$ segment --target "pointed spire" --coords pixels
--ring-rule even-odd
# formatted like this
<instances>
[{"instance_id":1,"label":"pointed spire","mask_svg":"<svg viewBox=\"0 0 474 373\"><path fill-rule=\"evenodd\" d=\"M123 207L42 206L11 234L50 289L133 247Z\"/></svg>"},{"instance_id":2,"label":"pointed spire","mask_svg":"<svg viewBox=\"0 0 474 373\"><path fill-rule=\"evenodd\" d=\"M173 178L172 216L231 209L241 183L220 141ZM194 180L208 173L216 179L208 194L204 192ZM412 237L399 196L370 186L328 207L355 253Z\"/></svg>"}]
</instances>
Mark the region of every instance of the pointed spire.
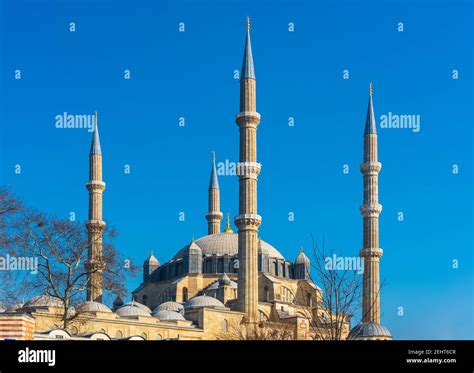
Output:
<instances>
[{"instance_id":1,"label":"pointed spire","mask_svg":"<svg viewBox=\"0 0 474 373\"><path fill-rule=\"evenodd\" d=\"M93 137L91 146L90 151L90 155L101 155L101 149L99 136L98 127L98 114L96 111L94 114L94 119L93 126L94 128L93 133Z\"/></svg>"},{"instance_id":2,"label":"pointed spire","mask_svg":"<svg viewBox=\"0 0 474 373\"><path fill-rule=\"evenodd\" d=\"M246 42L244 55L241 73L241 79L255 79L255 74L253 60L251 45L250 36L250 17L247 17L246 21L247 29Z\"/></svg>"},{"instance_id":3,"label":"pointed spire","mask_svg":"<svg viewBox=\"0 0 474 373\"><path fill-rule=\"evenodd\" d=\"M233 233L233 231L230 226L230 215L231 214L227 213L226 226L225 230L223 231L226 233Z\"/></svg>"},{"instance_id":4,"label":"pointed spire","mask_svg":"<svg viewBox=\"0 0 474 373\"><path fill-rule=\"evenodd\" d=\"M297 257L295 261L295 263L309 263L310 261L309 259L304 252L304 251L303 247L300 247L300 251L298 256Z\"/></svg>"},{"instance_id":5,"label":"pointed spire","mask_svg":"<svg viewBox=\"0 0 474 373\"><path fill-rule=\"evenodd\" d=\"M210 180L209 189L219 189L218 179L217 175L216 166L215 152L213 150L212 155L212 167L211 176Z\"/></svg>"},{"instance_id":6,"label":"pointed spire","mask_svg":"<svg viewBox=\"0 0 474 373\"><path fill-rule=\"evenodd\" d=\"M160 264L158 260L154 255L154 253L152 249L150 253L150 254L146 261L145 261L146 263L155 264Z\"/></svg>"},{"instance_id":7,"label":"pointed spire","mask_svg":"<svg viewBox=\"0 0 474 373\"><path fill-rule=\"evenodd\" d=\"M374 112L372 96L372 82L370 82L369 87L369 100L367 114L366 118L365 133L363 134L376 134L376 125Z\"/></svg>"}]
</instances>

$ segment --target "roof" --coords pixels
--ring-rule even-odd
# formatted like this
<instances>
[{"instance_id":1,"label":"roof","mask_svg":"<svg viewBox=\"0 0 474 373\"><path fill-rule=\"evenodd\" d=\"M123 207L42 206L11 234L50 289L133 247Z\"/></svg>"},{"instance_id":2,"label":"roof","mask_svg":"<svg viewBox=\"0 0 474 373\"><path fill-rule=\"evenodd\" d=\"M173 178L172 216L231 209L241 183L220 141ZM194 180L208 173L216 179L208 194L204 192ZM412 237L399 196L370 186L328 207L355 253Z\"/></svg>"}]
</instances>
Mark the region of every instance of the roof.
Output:
<instances>
[{"instance_id":1,"label":"roof","mask_svg":"<svg viewBox=\"0 0 474 373\"><path fill-rule=\"evenodd\" d=\"M95 113L94 116L94 126L93 137L90 150L90 155L101 155L101 150L99 134L98 127L97 117L97 113Z\"/></svg>"},{"instance_id":2,"label":"roof","mask_svg":"<svg viewBox=\"0 0 474 373\"><path fill-rule=\"evenodd\" d=\"M160 263L156 257L154 255L153 251L151 251L149 257L145 260L145 264L146 263L154 265L159 265Z\"/></svg>"},{"instance_id":3,"label":"roof","mask_svg":"<svg viewBox=\"0 0 474 373\"><path fill-rule=\"evenodd\" d=\"M208 290L215 290L219 288L220 286L224 286L226 285L236 289L238 285L236 282L231 280L226 273L224 273L221 279L218 280L214 282L205 289Z\"/></svg>"},{"instance_id":4,"label":"roof","mask_svg":"<svg viewBox=\"0 0 474 373\"><path fill-rule=\"evenodd\" d=\"M208 308L225 308L224 304L222 302L215 298L209 296L203 295L199 296L197 296L189 300L184 306L185 309Z\"/></svg>"},{"instance_id":5,"label":"roof","mask_svg":"<svg viewBox=\"0 0 474 373\"><path fill-rule=\"evenodd\" d=\"M349 334L348 339L355 339L367 337L391 337L391 335L387 328L377 323L361 322L351 330Z\"/></svg>"},{"instance_id":6,"label":"roof","mask_svg":"<svg viewBox=\"0 0 474 373\"><path fill-rule=\"evenodd\" d=\"M241 72L241 79L255 79L255 75L253 59L252 52L250 37L250 27L249 20L247 17L247 27L246 40L243 60Z\"/></svg>"},{"instance_id":7,"label":"roof","mask_svg":"<svg viewBox=\"0 0 474 373\"><path fill-rule=\"evenodd\" d=\"M213 152L212 155L212 163L211 176L210 180L209 189L219 189L218 179L216 169L215 152Z\"/></svg>"},{"instance_id":8,"label":"roof","mask_svg":"<svg viewBox=\"0 0 474 373\"><path fill-rule=\"evenodd\" d=\"M376 134L376 125L374 112L372 96L372 83L370 83L369 88L369 99L367 112L366 119L365 130L365 134Z\"/></svg>"},{"instance_id":9,"label":"roof","mask_svg":"<svg viewBox=\"0 0 474 373\"><path fill-rule=\"evenodd\" d=\"M303 248L300 248L300 251L295 261L295 263L310 263L310 261L309 259L304 252Z\"/></svg>"},{"instance_id":10,"label":"roof","mask_svg":"<svg viewBox=\"0 0 474 373\"><path fill-rule=\"evenodd\" d=\"M202 251L203 256L220 255L225 255L236 256L238 253L238 233L218 233L216 234L208 235L200 238L187 245L174 256L173 260L175 260L183 257L190 247L195 248L197 245ZM267 242L261 240L262 250L268 251L268 256L285 260L280 252Z\"/></svg>"}]
</instances>

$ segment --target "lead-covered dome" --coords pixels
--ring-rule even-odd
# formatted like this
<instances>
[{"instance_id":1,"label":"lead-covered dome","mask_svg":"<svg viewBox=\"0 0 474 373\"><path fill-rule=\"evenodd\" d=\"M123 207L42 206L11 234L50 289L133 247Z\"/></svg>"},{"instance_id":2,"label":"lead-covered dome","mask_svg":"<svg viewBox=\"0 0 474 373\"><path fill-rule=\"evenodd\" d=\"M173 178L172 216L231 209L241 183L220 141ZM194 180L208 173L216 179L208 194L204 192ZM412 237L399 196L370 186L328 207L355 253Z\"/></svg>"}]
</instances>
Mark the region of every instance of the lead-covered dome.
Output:
<instances>
[{"instance_id":1,"label":"lead-covered dome","mask_svg":"<svg viewBox=\"0 0 474 373\"><path fill-rule=\"evenodd\" d=\"M146 311L146 310L139 306L139 303L133 301L129 303L120 307L116 310L116 314L122 317L126 317L145 316L151 316L149 312Z\"/></svg>"},{"instance_id":2,"label":"lead-covered dome","mask_svg":"<svg viewBox=\"0 0 474 373\"><path fill-rule=\"evenodd\" d=\"M354 339L377 338L381 338L385 339L389 338L393 338L387 328L377 323L365 322L361 322L351 330L349 334L348 339Z\"/></svg>"},{"instance_id":3,"label":"lead-covered dome","mask_svg":"<svg viewBox=\"0 0 474 373\"><path fill-rule=\"evenodd\" d=\"M92 301L86 301L86 302L79 304L76 309L78 313L87 312L105 312L110 313L112 312L110 308L103 304L98 302Z\"/></svg>"},{"instance_id":4,"label":"lead-covered dome","mask_svg":"<svg viewBox=\"0 0 474 373\"><path fill-rule=\"evenodd\" d=\"M175 312L180 313L182 312L184 308L182 304L172 301L168 301L159 305L153 310L153 314L156 314L157 312L164 311L171 311Z\"/></svg>"},{"instance_id":5,"label":"lead-covered dome","mask_svg":"<svg viewBox=\"0 0 474 373\"><path fill-rule=\"evenodd\" d=\"M238 255L238 233L217 233L219 234L207 235L197 240L193 241L201 250L203 256L220 255L226 254L231 256ZM285 259L278 250L268 243L260 239L260 244L263 251L268 253L269 256L281 259ZM189 249L191 242L178 252L173 259L175 260L183 257L186 252Z\"/></svg>"},{"instance_id":6,"label":"lead-covered dome","mask_svg":"<svg viewBox=\"0 0 474 373\"><path fill-rule=\"evenodd\" d=\"M51 296L48 294L42 294L44 295L36 296L27 301L23 306L18 308L26 309L31 308L35 308L58 307L63 307L63 302L59 298Z\"/></svg>"},{"instance_id":7,"label":"lead-covered dome","mask_svg":"<svg viewBox=\"0 0 474 373\"><path fill-rule=\"evenodd\" d=\"M224 304L222 302L215 298L209 296L203 295L201 296L197 296L189 300L184 306L185 310L190 309L205 308L225 308Z\"/></svg>"},{"instance_id":8,"label":"lead-covered dome","mask_svg":"<svg viewBox=\"0 0 474 373\"><path fill-rule=\"evenodd\" d=\"M185 320L185 318L180 313L173 311L162 310L162 311L155 312L153 316L161 321L168 321Z\"/></svg>"}]
</instances>

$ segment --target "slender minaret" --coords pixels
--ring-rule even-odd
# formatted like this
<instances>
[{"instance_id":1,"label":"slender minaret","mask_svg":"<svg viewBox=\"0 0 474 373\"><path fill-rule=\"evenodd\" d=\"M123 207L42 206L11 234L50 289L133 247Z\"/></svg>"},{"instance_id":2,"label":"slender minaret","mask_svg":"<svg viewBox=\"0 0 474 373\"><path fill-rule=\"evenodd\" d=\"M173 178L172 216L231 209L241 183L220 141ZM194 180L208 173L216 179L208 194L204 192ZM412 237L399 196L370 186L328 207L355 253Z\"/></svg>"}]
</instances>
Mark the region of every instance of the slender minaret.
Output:
<instances>
[{"instance_id":1,"label":"slender minaret","mask_svg":"<svg viewBox=\"0 0 474 373\"><path fill-rule=\"evenodd\" d=\"M210 182L208 192L209 203L208 210L206 214L206 218L208 222L208 234L210 235L220 233L220 223L222 219L223 215L220 209L220 193L216 168L215 156L215 152L212 152L212 166Z\"/></svg>"},{"instance_id":2,"label":"slender minaret","mask_svg":"<svg viewBox=\"0 0 474 373\"><path fill-rule=\"evenodd\" d=\"M238 228L238 254L239 258L238 285L238 309L246 314L247 321L255 323L258 319L258 228L261 223L261 218L257 213L257 180L261 167L257 160L257 151L256 132L260 119L260 114L256 112L256 84L250 38L250 21L247 16L247 29L246 42L240 81L240 111L236 118L240 133L240 156L238 168L239 184L239 215L235 217L235 224Z\"/></svg>"},{"instance_id":3,"label":"slender minaret","mask_svg":"<svg viewBox=\"0 0 474 373\"><path fill-rule=\"evenodd\" d=\"M86 223L89 242L88 259L85 264L88 273L87 300L101 302L102 300L102 272L105 267L105 264L102 259L102 236L106 225L102 218L102 194L105 188L105 184L102 180L102 158L98 128L98 117L97 112L94 115L94 129L89 158L90 162L89 180L86 186L89 192L89 219Z\"/></svg>"},{"instance_id":4,"label":"slender minaret","mask_svg":"<svg viewBox=\"0 0 474 373\"><path fill-rule=\"evenodd\" d=\"M382 206L378 202L378 175L383 165L378 160L377 135L372 96L372 85L370 82L369 89L369 99L364 136L364 159L360 169L363 175L364 190L363 205L359 208L363 217L363 247L360 254L364 261L362 317L363 322L375 323L380 324L380 292L379 269L379 261L383 251L379 246L379 216L382 210Z\"/></svg>"}]
</instances>

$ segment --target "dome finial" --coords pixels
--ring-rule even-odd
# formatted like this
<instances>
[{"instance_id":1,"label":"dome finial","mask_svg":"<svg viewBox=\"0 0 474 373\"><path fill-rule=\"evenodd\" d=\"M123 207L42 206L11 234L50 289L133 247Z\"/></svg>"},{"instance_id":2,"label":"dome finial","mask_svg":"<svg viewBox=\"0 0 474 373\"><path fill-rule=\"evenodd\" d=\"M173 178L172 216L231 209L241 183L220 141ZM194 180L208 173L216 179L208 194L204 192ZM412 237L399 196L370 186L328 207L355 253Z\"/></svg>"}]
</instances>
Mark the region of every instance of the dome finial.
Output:
<instances>
[{"instance_id":1,"label":"dome finial","mask_svg":"<svg viewBox=\"0 0 474 373\"><path fill-rule=\"evenodd\" d=\"M231 214L227 213L226 223L226 227L224 231L226 233L233 233L233 231L230 226L230 215Z\"/></svg>"}]
</instances>

